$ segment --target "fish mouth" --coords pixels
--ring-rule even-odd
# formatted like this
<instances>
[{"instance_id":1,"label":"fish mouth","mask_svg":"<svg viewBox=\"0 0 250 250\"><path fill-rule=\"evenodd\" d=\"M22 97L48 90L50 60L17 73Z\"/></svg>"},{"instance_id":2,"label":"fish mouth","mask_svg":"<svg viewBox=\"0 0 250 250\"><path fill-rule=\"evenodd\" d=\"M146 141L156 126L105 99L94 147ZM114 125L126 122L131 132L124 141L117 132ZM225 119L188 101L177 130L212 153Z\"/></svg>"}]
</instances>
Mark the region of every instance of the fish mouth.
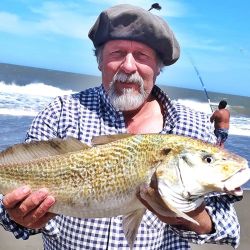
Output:
<instances>
[{"instance_id":1,"label":"fish mouth","mask_svg":"<svg viewBox=\"0 0 250 250\"><path fill-rule=\"evenodd\" d=\"M227 194L236 195L234 196L239 196L243 195L243 189L240 187L235 188L234 190L227 190L226 186L225 188L224 186L224 190Z\"/></svg>"},{"instance_id":2,"label":"fish mouth","mask_svg":"<svg viewBox=\"0 0 250 250\"><path fill-rule=\"evenodd\" d=\"M244 184L250 179L250 170L249 168L245 168L240 170L230 177L223 181L224 186L223 187L223 191L227 192L226 193L234 195L239 196L243 194L243 191L241 187Z\"/></svg>"}]
</instances>

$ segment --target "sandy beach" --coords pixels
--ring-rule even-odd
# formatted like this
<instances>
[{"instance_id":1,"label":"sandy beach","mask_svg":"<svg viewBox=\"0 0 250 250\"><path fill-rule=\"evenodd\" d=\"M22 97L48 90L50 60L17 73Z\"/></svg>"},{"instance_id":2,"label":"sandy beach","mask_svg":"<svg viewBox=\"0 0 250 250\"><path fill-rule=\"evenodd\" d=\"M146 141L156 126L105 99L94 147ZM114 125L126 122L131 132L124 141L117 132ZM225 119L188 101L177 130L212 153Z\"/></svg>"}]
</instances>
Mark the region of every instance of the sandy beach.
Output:
<instances>
[{"instance_id":1,"label":"sandy beach","mask_svg":"<svg viewBox=\"0 0 250 250\"><path fill-rule=\"evenodd\" d=\"M43 250L41 236L39 235L33 236L28 240L25 241L21 240L16 240L13 235L4 231L0 226L0 250ZM236 249L241 250L250 250L250 218L248 208L249 210L250 198L250 191L244 191L244 199L240 202L236 203L236 208L238 216L240 221L241 227L241 245ZM201 246L199 245L192 245L192 250L212 250L216 249L221 250L228 250L234 248L227 246L205 244Z\"/></svg>"}]
</instances>

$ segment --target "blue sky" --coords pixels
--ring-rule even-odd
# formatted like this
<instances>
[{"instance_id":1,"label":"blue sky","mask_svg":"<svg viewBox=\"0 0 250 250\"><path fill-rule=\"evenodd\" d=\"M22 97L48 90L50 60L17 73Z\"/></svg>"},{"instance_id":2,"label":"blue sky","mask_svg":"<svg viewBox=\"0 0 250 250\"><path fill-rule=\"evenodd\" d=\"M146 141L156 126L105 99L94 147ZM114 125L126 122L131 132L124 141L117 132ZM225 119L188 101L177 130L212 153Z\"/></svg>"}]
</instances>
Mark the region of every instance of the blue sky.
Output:
<instances>
[{"instance_id":1,"label":"blue sky","mask_svg":"<svg viewBox=\"0 0 250 250\"><path fill-rule=\"evenodd\" d=\"M203 89L191 62L190 57L199 71L207 90L226 93L250 96L250 19L249 15L250 1L246 0L167 0L157 1L162 7L161 11L153 10L152 12L161 16L167 21L175 33L181 47L181 57L177 63L165 69L156 82L162 84L197 89ZM93 52L93 46L87 36L89 30L100 11L116 4L125 3L135 4L148 10L155 1L141 0L134 1L96 0L53 0L49 1L43 0L0 0L0 62L81 73L96 75L100 75Z\"/></svg>"}]
</instances>

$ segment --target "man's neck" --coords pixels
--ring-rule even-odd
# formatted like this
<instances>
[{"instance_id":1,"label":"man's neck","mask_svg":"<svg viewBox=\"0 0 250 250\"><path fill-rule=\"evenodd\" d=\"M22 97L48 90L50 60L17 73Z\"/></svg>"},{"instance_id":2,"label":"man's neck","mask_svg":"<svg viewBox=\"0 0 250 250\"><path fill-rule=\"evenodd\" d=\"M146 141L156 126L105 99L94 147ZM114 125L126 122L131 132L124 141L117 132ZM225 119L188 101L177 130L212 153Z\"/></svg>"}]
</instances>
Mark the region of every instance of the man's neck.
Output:
<instances>
[{"instance_id":1,"label":"man's neck","mask_svg":"<svg viewBox=\"0 0 250 250\"><path fill-rule=\"evenodd\" d=\"M134 111L129 111L123 112L126 126L128 133L137 134L154 133L158 133L162 130L163 126L163 116L160 104L159 103L154 97L150 96L146 102L138 109Z\"/></svg>"}]
</instances>

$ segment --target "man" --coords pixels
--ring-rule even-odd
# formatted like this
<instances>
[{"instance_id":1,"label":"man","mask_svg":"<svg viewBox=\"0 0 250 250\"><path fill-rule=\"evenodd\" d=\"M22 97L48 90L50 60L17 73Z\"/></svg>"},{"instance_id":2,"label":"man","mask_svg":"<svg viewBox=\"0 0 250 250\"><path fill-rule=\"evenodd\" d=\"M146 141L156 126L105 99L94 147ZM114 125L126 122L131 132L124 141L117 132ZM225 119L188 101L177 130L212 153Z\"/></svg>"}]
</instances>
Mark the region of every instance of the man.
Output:
<instances>
[{"instance_id":1,"label":"man","mask_svg":"<svg viewBox=\"0 0 250 250\"><path fill-rule=\"evenodd\" d=\"M228 133L230 117L230 113L228 109L226 109L227 103L225 100L221 100L218 106L218 110L215 111L210 118L210 120L213 124L214 121L214 129L215 127L214 133L217 138L217 145L223 148L224 146L224 144L228 137Z\"/></svg>"},{"instance_id":2,"label":"man","mask_svg":"<svg viewBox=\"0 0 250 250\"><path fill-rule=\"evenodd\" d=\"M55 137L65 138L67 136L73 136L85 143L90 144L93 136L108 134L127 133L147 133L180 134L212 142L211 125L205 114L198 113L180 105L175 105L169 100L168 96L155 85L155 81L163 66L172 65L179 57L179 46L172 32L164 20L143 9L129 5L119 5L102 12L88 34L94 45L99 68L102 74L102 85L76 94L56 98L50 105L35 118L30 129L27 134L27 141L36 140L45 140ZM125 249L129 248L122 229L122 217L83 219L60 215L56 216L46 211L54 204L55 200L45 188L35 192L25 186L17 189L3 197L0 209L1 222L7 230L12 231L16 237L26 239L31 235L40 231L43 235L44 249ZM200 206L188 214L200 224L196 225L183 219L157 216L142 198L138 197L149 208L143 217L134 244L134 249L189 249L189 241L200 243L207 242L237 246L239 242L239 225L232 203L236 200L232 196L212 194Z\"/></svg>"}]
</instances>

